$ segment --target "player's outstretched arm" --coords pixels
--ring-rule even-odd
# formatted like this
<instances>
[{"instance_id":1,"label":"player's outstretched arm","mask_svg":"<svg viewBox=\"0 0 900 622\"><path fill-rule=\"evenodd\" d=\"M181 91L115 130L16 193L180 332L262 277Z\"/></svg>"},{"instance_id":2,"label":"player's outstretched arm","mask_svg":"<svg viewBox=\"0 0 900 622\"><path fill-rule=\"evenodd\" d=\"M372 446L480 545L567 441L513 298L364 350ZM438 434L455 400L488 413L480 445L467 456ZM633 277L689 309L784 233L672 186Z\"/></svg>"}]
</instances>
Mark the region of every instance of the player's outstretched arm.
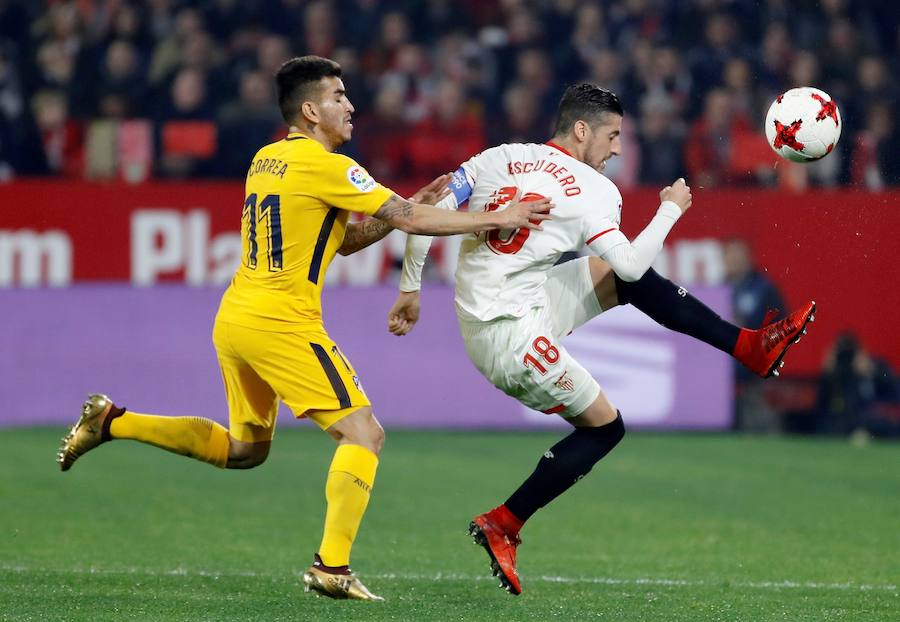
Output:
<instances>
[{"instance_id":1,"label":"player's outstretched arm","mask_svg":"<svg viewBox=\"0 0 900 622\"><path fill-rule=\"evenodd\" d=\"M664 240L675 223L691 206L692 200L690 188L682 177L669 186L665 187L660 193L661 203L655 216L643 231L632 242L616 227L603 230L586 242L592 251L610 264L617 276L625 281L632 282L640 279L649 268L659 252L662 248Z\"/></svg>"},{"instance_id":2,"label":"player's outstretched arm","mask_svg":"<svg viewBox=\"0 0 900 622\"><path fill-rule=\"evenodd\" d=\"M343 243L337 252L342 255L349 255L359 251L382 239L395 228L387 222L373 217L360 222L354 223L348 223ZM452 176L448 174L440 176L416 192L410 200L414 202L429 205L433 205L440 201L450 194L448 186Z\"/></svg>"},{"instance_id":3,"label":"player's outstretched arm","mask_svg":"<svg viewBox=\"0 0 900 622\"><path fill-rule=\"evenodd\" d=\"M393 227L412 234L433 235L449 235L479 232L500 229L516 229L523 228L542 230L540 222L551 218L549 212L552 207L550 200L545 198L538 201L515 202L505 209L496 211L476 213L451 211L409 201L394 194L379 209L373 216L389 223Z\"/></svg>"},{"instance_id":4,"label":"player's outstretched arm","mask_svg":"<svg viewBox=\"0 0 900 622\"><path fill-rule=\"evenodd\" d=\"M394 229L388 222L374 218L368 218L360 222L352 223L348 223L343 241L337 252L344 256L352 254L361 250L382 239Z\"/></svg>"}]
</instances>

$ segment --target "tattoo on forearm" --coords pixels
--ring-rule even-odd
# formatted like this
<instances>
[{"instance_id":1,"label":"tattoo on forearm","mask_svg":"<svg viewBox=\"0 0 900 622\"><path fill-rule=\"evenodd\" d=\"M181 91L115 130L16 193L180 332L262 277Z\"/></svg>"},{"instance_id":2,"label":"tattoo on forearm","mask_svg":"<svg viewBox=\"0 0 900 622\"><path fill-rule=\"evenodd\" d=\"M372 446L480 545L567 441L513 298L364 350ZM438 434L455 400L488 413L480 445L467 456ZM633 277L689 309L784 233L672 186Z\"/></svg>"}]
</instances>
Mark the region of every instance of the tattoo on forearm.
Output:
<instances>
[{"instance_id":1,"label":"tattoo on forearm","mask_svg":"<svg viewBox=\"0 0 900 622\"><path fill-rule=\"evenodd\" d=\"M374 217L385 220L390 220L396 217L407 217L411 216L413 212L412 205L408 200L402 198L394 193L388 200L384 202L376 213Z\"/></svg>"},{"instance_id":2,"label":"tattoo on forearm","mask_svg":"<svg viewBox=\"0 0 900 622\"><path fill-rule=\"evenodd\" d=\"M344 240L339 250L342 255L346 255L354 253L384 238L393 228L388 222L374 218L371 218L359 223L349 223L346 230Z\"/></svg>"}]
</instances>

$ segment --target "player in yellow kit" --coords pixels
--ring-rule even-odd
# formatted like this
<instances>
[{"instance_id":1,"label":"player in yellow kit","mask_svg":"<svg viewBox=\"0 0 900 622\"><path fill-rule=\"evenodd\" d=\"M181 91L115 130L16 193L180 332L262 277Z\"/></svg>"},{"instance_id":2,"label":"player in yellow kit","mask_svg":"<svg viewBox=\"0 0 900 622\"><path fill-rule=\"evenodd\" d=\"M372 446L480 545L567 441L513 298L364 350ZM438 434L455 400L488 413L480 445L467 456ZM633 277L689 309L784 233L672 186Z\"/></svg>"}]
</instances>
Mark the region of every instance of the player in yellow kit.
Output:
<instances>
[{"instance_id":1,"label":"player in yellow kit","mask_svg":"<svg viewBox=\"0 0 900 622\"><path fill-rule=\"evenodd\" d=\"M381 239L395 227L410 233L443 235L525 227L538 230L550 207L548 201L516 203L506 210L479 214L441 210L422 203L439 200L450 177L440 177L407 201L374 181L358 163L333 151L351 138L353 108L345 92L338 63L311 55L286 62L276 76L279 105L290 130L286 139L263 147L252 160L248 173L242 215L242 261L220 305L212 332L229 405L229 429L209 419L140 414L116 406L106 395L94 394L84 403L81 416L64 440L56 458L64 472L84 453L112 439L134 439L226 469L254 468L267 458L274 431L278 403L283 400L297 417L309 417L338 442L326 481L326 512L323 538L313 563L303 576L307 589L334 598L378 600L349 570L350 550L369 499L385 434L351 364L324 330L320 300L326 269L336 253L351 254ZM359 223L347 223L350 210L375 217Z\"/></svg>"}]
</instances>

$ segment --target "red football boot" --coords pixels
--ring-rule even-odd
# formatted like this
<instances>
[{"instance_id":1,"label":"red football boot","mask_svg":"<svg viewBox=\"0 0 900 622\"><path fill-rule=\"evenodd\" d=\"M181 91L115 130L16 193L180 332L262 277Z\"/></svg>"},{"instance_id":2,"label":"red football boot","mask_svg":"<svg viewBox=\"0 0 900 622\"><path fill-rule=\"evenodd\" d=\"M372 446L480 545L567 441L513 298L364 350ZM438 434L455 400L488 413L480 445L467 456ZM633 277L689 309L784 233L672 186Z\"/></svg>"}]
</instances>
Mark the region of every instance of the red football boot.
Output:
<instances>
[{"instance_id":1,"label":"red football boot","mask_svg":"<svg viewBox=\"0 0 900 622\"><path fill-rule=\"evenodd\" d=\"M755 373L764 378L779 375L779 370L784 364L783 359L789 348L800 340L807 331L807 325L815 320L816 303L812 301L783 319L775 322L769 323L774 312L770 311L766 317L761 328L757 330L742 329L733 353L735 358Z\"/></svg>"},{"instance_id":2,"label":"red football boot","mask_svg":"<svg viewBox=\"0 0 900 622\"><path fill-rule=\"evenodd\" d=\"M488 512L475 517L470 523L468 534L472 536L475 543L484 547L491 559L492 574L500 579L500 586L513 595L521 595L522 589L516 568L516 547L522 542L517 531L510 531L508 527L504 527L502 515L504 511L511 517L513 521L517 521L503 505Z\"/></svg>"}]
</instances>

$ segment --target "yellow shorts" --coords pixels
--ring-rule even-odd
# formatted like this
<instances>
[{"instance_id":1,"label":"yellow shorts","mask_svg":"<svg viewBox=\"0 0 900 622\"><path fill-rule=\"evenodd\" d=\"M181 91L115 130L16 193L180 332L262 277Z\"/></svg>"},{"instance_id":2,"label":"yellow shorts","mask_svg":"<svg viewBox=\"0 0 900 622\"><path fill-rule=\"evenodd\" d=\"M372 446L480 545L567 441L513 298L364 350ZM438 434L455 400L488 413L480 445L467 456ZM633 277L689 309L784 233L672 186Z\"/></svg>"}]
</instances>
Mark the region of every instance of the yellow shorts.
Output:
<instances>
[{"instance_id":1,"label":"yellow shorts","mask_svg":"<svg viewBox=\"0 0 900 622\"><path fill-rule=\"evenodd\" d=\"M324 331L289 333L269 332L217 320L214 325L213 339L221 369L229 408L229 432L233 438L247 442L271 440L274 433L279 400L285 401L297 418L308 417L324 430L354 411L371 404L348 360Z\"/></svg>"}]
</instances>

